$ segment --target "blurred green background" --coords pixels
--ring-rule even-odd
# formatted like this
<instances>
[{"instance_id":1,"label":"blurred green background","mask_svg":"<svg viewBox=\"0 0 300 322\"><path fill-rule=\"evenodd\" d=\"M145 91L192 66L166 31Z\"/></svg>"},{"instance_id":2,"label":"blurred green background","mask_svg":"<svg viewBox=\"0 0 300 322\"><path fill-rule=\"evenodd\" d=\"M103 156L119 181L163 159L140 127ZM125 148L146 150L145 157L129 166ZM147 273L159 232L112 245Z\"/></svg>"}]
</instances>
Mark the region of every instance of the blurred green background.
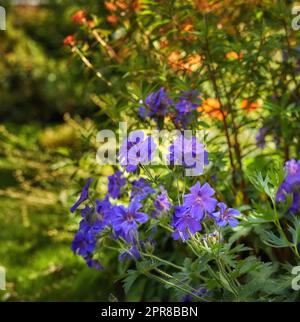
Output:
<instances>
[{"instance_id":1,"label":"blurred green background","mask_svg":"<svg viewBox=\"0 0 300 322\"><path fill-rule=\"evenodd\" d=\"M90 87L95 85L84 78L83 68L80 62L73 61L67 49L63 48L63 40L66 35L72 33L76 27L70 22L70 15L82 5L87 5L87 1L55 1L42 5L34 5L35 1L20 1L17 5L9 1L1 1L7 12L7 31L0 31L0 218L1 222L0 239L0 265L6 269L7 291L0 291L0 299L5 301L28 300L103 300L122 297L122 288L112 275L114 270L107 270L101 274L95 270L88 269L83 260L72 253L70 247L73 235L77 227L77 219L68 212L69 203L67 192L75 167L68 157L70 153L79 153L79 143L76 136L76 130L66 121L70 115L79 114L86 117L95 112L95 107L88 95Z\"/></svg>"}]
</instances>

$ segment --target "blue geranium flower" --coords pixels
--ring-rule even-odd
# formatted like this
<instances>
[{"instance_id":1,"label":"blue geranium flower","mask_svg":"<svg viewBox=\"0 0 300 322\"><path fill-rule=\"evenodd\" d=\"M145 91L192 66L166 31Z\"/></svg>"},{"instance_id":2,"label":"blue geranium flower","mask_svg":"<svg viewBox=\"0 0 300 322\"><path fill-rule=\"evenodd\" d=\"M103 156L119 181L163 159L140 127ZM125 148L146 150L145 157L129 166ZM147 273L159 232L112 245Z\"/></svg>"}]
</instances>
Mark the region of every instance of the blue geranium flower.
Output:
<instances>
[{"instance_id":1,"label":"blue geranium flower","mask_svg":"<svg viewBox=\"0 0 300 322\"><path fill-rule=\"evenodd\" d=\"M121 195L121 189L126 183L126 179L124 178L122 178L122 174L121 171L116 171L115 174L112 175L108 177L108 194L114 199L119 198Z\"/></svg>"},{"instance_id":2,"label":"blue geranium flower","mask_svg":"<svg viewBox=\"0 0 300 322\"><path fill-rule=\"evenodd\" d=\"M120 236L125 239L128 243L132 243L134 241L137 234L138 223L143 224L148 220L148 215L139 211L142 206L137 200L132 200L127 210L123 205L113 207L111 219L113 228L117 236Z\"/></svg>"},{"instance_id":3,"label":"blue geranium flower","mask_svg":"<svg viewBox=\"0 0 300 322\"><path fill-rule=\"evenodd\" d=\"M89 231L94 234L96 234L104 230L110 223L111 205L109 201L108 196L107 196L101 201L97 199L96 200L96 207L95 209L88 206L85 207L82 211L82 215L83 219L80 223L80 229L82 230Z\"/></svg>"},{"instance_id":4,"label":"blue geranium flower","mask_svg":"<svg viewBox=\"0 0 300 322\"><path fill-rule=\"evenodd\" d=\"M96 244L96 240L94 235L91 231L83 229L80 229L76 234L72 242L72 249L74 253L82 256L85 257L89 255L93 254Z\"/></svg>"},{"instance_id":5,"label":"blue geranium flower","mask_svg":"<svg viewBox=\"0 0 300 322\"><path fill-rule=\"evenodd\" d=\"M208 154L206 150L204 145L198 141L196 137L192 137L188 138L182 135L178 135L174 140L172 144L169 148L169 153L168 157L171 165L181 165L189 169L194 169L197 174L203 173L203 167L209 163L208 158Z\"/></svg>"},{"instance_id":6,"label":"blue geranium flower","mask_svg":"<svg viewBox=\"0 0 300 322\"><path fill-rule=\"evenodd\" d=\"M147 97L145 101L146 105L149 109L148 116L151 118L165 117L168 112L169 106L173 104L173 103L172 99L168 96L164 88L162 86L157 92L153 92Z\"/></svg>"},{"instance_id":7,"label":"blue geranium flower","mask_svg":"<svg viewBox=\"0 0 300 322\"><path fill-rule=\"evenodd\" d=\"M288 194L291 194L293 198L293 201L291 206L289 210L293 213L295 213L299 210L300 206L300 190L299 192L300 184L300 161L297 161L293 159L292 159L288 161L287 161L285 165L286 176L285 179L279 188L276 195L276 201L278 202L282 202L286 200Z\"/></svg>"},{"instance_id":8,"label":"blue geranium flower","mask_svg":"<svg viewBox=\"0 0 300 322\"><path fill-rule=\"evenodd\" d=\"M287 160L285 167L286 172L287 174L285 180L285 182L289 184L290 186L294 186L295 187L300 185L300 161L297 161L293 159L292 159L288 161Z\"/></svg>"},{"instance_id":9,"label":"blue geranium flower","mask_svg":"<svg viewBox=\"0 0 300 322\"><path fill-rule=\"evenodd\" d=\"M174 215L172 219L172 225L175 230L172 236L175 240L177 240L181 238L184 242L185 241L189 239L191 234L194 235L194 234L202 229L199 218L195 218L192 214L191 212L191 208L186 206L177 206L175 207L174 208Z\"/></svg>"},{"instance_id":10,"label":"blue geranium flower","mask_svg":"<svg viewBox=\"0 0 300 322\"><path fill-rule=\"evenodd\" d=\"M215 220L216 224L221 227L223 227L227 225L228 224L232 227L236 227L239 223L239 221L235 218L238 216L240 216L240 212L237 210L233 208L228 208L227 205L221 202L217 204L219 211L212 213L211 215Z\"/></svg>"},{"instance_id":11,"label":"blue geranium flower","mask_svg":"<svg viewBox=\"0 0 300 322\"><path fill-rule=\"evenodd\" d=\"M154 142L153 138L149 136L145 136L143 131L132 131L129 136L123 143L120 149L119 154L119 161L122 166L125 167L127 172L132 172L136 170L139 164L144 165L148 163L153 159L156 148L156 144Z\"/></svg>"},{"instance_id":12,"label":"blue geranium flower","mask_svg":"<svg viewBox=\"0 0 300 322\"><path fill-rule=\"evenodd\" d=\"M154 212L154 217L156 217L160 215L164 212L164 213L168 214L171 208L171 204L168 197L167 190L166 192L163 188L162 191L159 195L158 194L154 202L155 211Z\"/></svg>"},{"instance_id":13,"label":"blue geranium flower","mask_svg":"<svg viewBox=\"0 0 300 322\"><path fill-rule=\"evenodd\" d=\"M82 203L88 199L89 195L89 189L90 185L93 180L93 178L89 178L87 181L87 182L83 188L81 194L79 198L76 202L70 209L71 212L73 213Z\"/></svg>"},{"instance_id":14,"label":"blue geranium flower","mask_svg":"<svg viewBox=\"0 0 300 322\"><path fill-rule=\"evenodd\" d=\"M86 265L87 263L88 267L97 269L98 270L102 270L104 269L101 263L100 262L100 261L94 259L88 256L89 257L85 257Z\"/></svg>"},{"instance_id":15,"label":"blue geranium flower","mask_svg":"<svg viewBox=\"0 0 300 322\"><path fill-rule=\"evenodd\" d=\"M190 90L192 91L187 91L182 93L182 95L179 99L175 106L176 112L175 116L173 119L173 121L176 127L185 129L191 124L194 119L193 111L197 109L201 102L199 98L200 93L198 91Z\"/></svg>"},{"instance_id":16,"label":"blue geranium flower","mask_svg":"<svg viewBox=\"0 0 300 322\"><path fill-rule=\"evenodd\" d=\"M190 208L190 211L193 217L199 219L197 220L202 220L204 216L205 212L212 213L215 209L217 204L217 200L215 198L211 198L214 196L215 192L207 182L202 186L198 181L194 186L189 189L191 193L184 196L184 205Z\"/></svg>"}]
</instances>

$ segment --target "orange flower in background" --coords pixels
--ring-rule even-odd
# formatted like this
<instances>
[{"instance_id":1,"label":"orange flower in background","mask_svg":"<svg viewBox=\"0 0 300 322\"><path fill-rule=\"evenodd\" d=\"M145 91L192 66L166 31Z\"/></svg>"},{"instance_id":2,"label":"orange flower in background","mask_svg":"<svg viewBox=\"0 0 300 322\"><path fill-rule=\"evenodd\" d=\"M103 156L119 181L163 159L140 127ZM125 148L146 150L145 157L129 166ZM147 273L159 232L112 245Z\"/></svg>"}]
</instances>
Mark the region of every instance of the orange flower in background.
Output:
<instances>
[{"instance_id":1,"label":"orange flower in background","mask_svg":"<svg viewBox=\"0 0 300 322\"><path fill-rule=\"evenodd\" d=\"M117 6L112 2L105 2L105 6L107 10L111 11L115 11L117 10Z\"/></svg>"},{"instance_id":2,"label":"orange flower in background","mask_svg":"<svg viewBox=\"0 0 300 322\"><path fill-rule=\"evenodd\" d=\"M133 10L135 11L139 11L141 7L141 4L139 0L134 0L132 4Z\"/></svg>"},{"instance_id":3,"label":"orange flower in background","mask_svg":"<svg viewBox=\"0 0 300 322\"><path fill-rule=\"evenodd\" d=\"M225 59L233 60L242 59L243 57L243 53L238 53L234 51L229 51L231 52L226 53L225 57L227 58Z\"/></svg>"},{"instance_id":4,"label":"orange flower in background","mask_svg":"<svg viewBox=\"0 0 300 322\"><path fill-rule=\"evenodd\" d=\"M109 15L108 17L107 15L107 20L110 24L114 25L118 23L118 17L115 15Z\"/></svg>"},{"instance_id":5,"label":"orange flower in background","mask_svg":"<svg viewBox=\"0 0 300 322\"><path fill-rule=\"evenodd\" d=\"M74 46L76 45L76 41L73 35L70 35L66 37L63 42L64 46Z\"/></svg>"},{"instance_id":6,"label":"orange flower in background","mask_svg":"<svg viewBox=\"0 0 300 322\"><path fill-rule=\"evenodd\" d=\"M196 9L197 9L204 12L209 12L220 8L223 5L219 2L215 1L214 0L212 4L211 1L207 0L195 0L195 5Z\"/></svg>"},{"instance_id":7,"label":"orange flower in background","mask_svg":"<svg viewBox=\"0 0 300 322\"><path fill-rule=\"evenodd\" d=\"M187 61L184 65L184 68L191 72L193 72L197 70L201 67L202 63L202 57L198 54L192 54L188 56Z\"/></svg>"},{"instance_id":8,"label":"orange flower in background","mask_svg":"<svg viewBox=\"0 0 300 322\"><path fill-rule=\"evenodd\" d=\"M185 53L180 51L173 51L167 58L169 66L173 69L177 71L182 70L182 71L186 71L190 73L196 71L202 64L202 59L201 55L197 54L190 54L189 56L185 57L184 58Z\"/></svg>"},{"instance_id":9,"label":"orange flower in background","mask_svg":"<svg viewBox=\"0 0 300 322\"><path fill-rule=\"evenodd\" d=\"M193 26L192 24L187 22L186 24L185 22L182 26L182 31L185 32L189 32L193 31Z\"/></svg>"},{"instance_id":10,"label":"orange flower in background","mask_svg":"<svg viewBox=\"0 0 300 322\"><path fill-rule=\"evenodd\" d=\"M117 1L116 3L117 7L118 7L123 10L126 10L128 8L128 4L124 1Z\"/></svg>"},{"instance_id":11,"label":"orange flower in background","mask_svg":"<svg viewBox=\"0 0 300 322\"><path fill-rule=\"evenodd\" d=\"M176 70L181 69L183 69L184 65L184 62L182 60L183 53L179 51L174 51L168 56L167 61L168 59L168 63L172 68Z\"/></svg>"},{"instance_id":12,"label":"orange flower in background","mask_svg":"<svg viewBox=\"0 0 300 322\"><path fill-rule=\"evenodd\" d=\"M201 106L199 106L197 110L200 112L205 112L212 117L217 119L222 120L227 116L227 113L222 111L221 108L220 102L217 99L213 98L209 98L205 100L204 100Z\"/></svg>"},{"instance_id":13,"label":"orange flower in background","mask_svg":"<svg viewBox=\"0 0 300 322\"><path fill-rule=\"evenodd\" d=\"M89 28L94 28L95 26L95 22L93 20L89 20L88 19L87 24Z\"/></svg>"},{"instance_id":14,"label":"orange flower in background","mask_svg":"<svg viewBox=\"0 0 300 322\"><path fill-rule=\"evenodd\" d=\"M72 20L74 23L82 25L83 24L86 22L86 12L84 10L80 10L76 12L75 13L72 17Z\"/></svg>"},{"instance_id":15,"label":"orange flower in background","mask_svg":"<svg viewBox=\"0 0 300 322\"><path fill-rule=\"evenodd\" d=\"M119 11L126 11L130 10L137 11L140 9L140 1L138 0L120 0L116 1L106 1L105 4L106 9L112 12Z\"/></svg>"},{"instance_id":16,"label":"orange flower in background","mask_svg":"<svg viewBox=\"0 0 300 322\"><path fill-rule=\"evenodd\" d=\"M255 102L251 102L246 99L244 99L241 104L241 108L247 110L245 111L250 112L256 110L258 107L259 109L259 104Z\"/></svg>"},{"instance_id":17,"label":"orange flower in background","mask_svg":"<svg viewBox=\"0 0 300 322\"><path fill-rule=\"evenodd\" d=\"M180 31L179 36L178 34L177 39L181 40L192 41L193 41L197 38L191 33L194 31L194 27L192 23L188 21L185 22L184 22L179 26L179 30L177 31Z\"/></svg>"}]
</instances>

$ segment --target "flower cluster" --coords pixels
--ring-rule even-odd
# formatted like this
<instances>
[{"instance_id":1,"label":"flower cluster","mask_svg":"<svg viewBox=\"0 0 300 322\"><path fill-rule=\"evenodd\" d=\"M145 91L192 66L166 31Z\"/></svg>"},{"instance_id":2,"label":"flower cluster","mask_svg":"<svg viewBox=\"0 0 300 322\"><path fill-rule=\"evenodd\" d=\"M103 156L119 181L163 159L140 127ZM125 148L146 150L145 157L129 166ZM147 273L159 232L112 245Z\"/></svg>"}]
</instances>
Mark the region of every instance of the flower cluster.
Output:
<instances>
[{"instance_id":1,"label":"flower cluster","mask_svg":"<svg viewBox=\"0 0 300 322\"><path fill-rule=\"evenodd\" d=\"M171 166L178 165L182 165L185 169L194 169L194 175L198 175L202 173L205 165L208 165L208 154L205 148L204 144L200 143L195 136L188 137L181 134L176 136L169 148L169 153L167 154L167 158ZM157 146L152 136L145 136L144 131L134 131L130 133L128 138L124 140L118 155L120 165L125 168L126 172L135 172L139 166L144 166L150 163L154 158L155 153L157 149ZM122 185L125 185L124 180L120 182L120 172L119 172L109 178L109 193L115 199L120 192Z\"/></svg>"},{"instance_id":2,"label":"flower cluster","mask_svg":"<svg viewBox=\"0 0 300 322\"><path fill-rule=\"evenodd\" d=\"M111 239L118 239L127 245L120 253L119 258L122 262L125 258L139 260L141 247L145 244L139 234L139 226L146 223L151 217L155 220L159 220L162 215L166 215L171 226L174 230L172 237L176 240L181 239L185 241L202 229L201 223L205 218L214 220L215 224L221 227L228 225L235 227L238 223L236 217L241 214L235 209L229 208L223 203L218 203L214 196L215 192L207 182L203 186L198 182L190 188L190 193L184 196L184 203L181 205L174 205L169 198L167 190L161 186L159 190L154 189L146 179L142 178L127 183L131 187L130 200L128 207L122 205L112 205L109 198L120 198L120 188L126 185L126 179L122 177L121 171L117 171L116 173L108 178L108 193L102 201L96 199L94 204L89 195L89 189L92 179L88 179L87 183L83 188L79 198L71 208L72 213L84 202L88 203L81 211L82 220L80 221L79 228L72 243L72 248L74 253L82 256L88 265L97 269L102 269L101 263L94 258L94 252L96 248L98 239L105 235L104 232L108 230L112 232ZM148 208L145 212L145 205L143 205L143 201L152 197L153 210ZM170 216L173 207L174 209L174 215ZM149 216L151 210L153 216ZM215 210L217 206L220 210Z\"/></svg>"},{"instance_id":3,"label":"flower cluster","mask_svg":"<svg viewBox=\"0 0 300 322\"><path fill-rule=\"evenodd\" d=\"M145 100L144 105L139 108L139 115L142 119L149 118L155 120L157 124L158 128L161 128L164 122L164 119L168 116L172 121L175 127L179 129L185 129L192 123L194 114L201 102L200 97L200 93L194 90L188 91L183 91L176 101L170 98L169 94L166 92L165 88L161 87L157 92L152 92Z\"/></svg>"},{"instance_id":4,"label":"flower cluster","mask_svg":"<svg viewBox=\"0 0 300 322\"><path fill-rule=\"evenodd\" d=\"M138 239L138 224L142 224L148 221L148 215L139 210L142 208L142 201L150 194L156 193L148 182L142 178L131 182L132 191L131 192L130 203L127 209L122 205L113 205L110 203L109 196L114 199L120 197L120 189L126 184L126 179L122 177L122 173L116 170L116 173L108 178L108 193L102 201L96 200L94 205L89 195L89 188L93 179L89 178L82 190L80 197L70 209L72 213L84 202L89 201L92 205L86 205L81 211L82 220L80 221L79 228L72 243L72 249L74 253L80 255L85 259L88 266L98 269L103 269L99 261L92 258L97 244L97 240L105 229L109 228L113 230L113 238L121 238L131 245L130 250L121 253L119 257L123 260L126 258L140 258L137 254L136 242ZM167 210L168 206L162 207L167 204L165 200L160 203L155 203L155 207L157 211Z\"/></svg>"},{"instance_id":5,"label":"flower cluster","mask_svg":"<svg viewBox=\"0 0 300 322\"><path fill-rule=\"evenodd\" d=\"M204 145L200 143L195 136L188 138L182 135L176 137L173 142L169 148L169 153L168 157L171 165L182 165L188 169L195 169L197 175L203 173L203 169L204 165L208 165L209 161L208 160L208 154L204 147Z\"/></svg>"},{"instance_id":6,"label":"flower cluster","mask_svg":"<svg viewBox=\"0 0 300 322\"><path fill-rule=\"evenodd\" d=\"M149 136L145 136L143 131L134 131L130 133L128 138L124 140L119 152L119 161L122 166L125 167L127 172L132 172L136 170L139 164L145 165L152 160L156 149L156 145L154 142L153 138Z\"/></svg>"},{"instance_id":7,"label":"flower cluster","mask_svg":"<svg viewBox=\"0 0 300 322\"><path fill-rule=\"evenodd\" d=\"M88 266L93 267L97 269L102 269L102 266L99 261L93 259L93 254L96 246L97 240L97 235L103 231L110 222L111 204L106 196L103 201L96 200L96 205L92 207L86 205L81 211L82 220L80 221L79 228L78 232L76 234L72 243L72 249L74 253L83 256ZM92 178L89 178L81 193L81 194L78 200L71 208L71 212L73 212L84 202L89 199L89 187L92 181Z\"/></svg>"},{"instance_id":8,"label":"flower cluster","mask_svg":"<svg viewBox=\"0 0 300 322\"><path fill-rule=\"evenodd\" d=\"M122 174L121 171L116 171L115 174L112 175L108 177L108 193L113 199L120 198L121 196L121 190L123 186L124 186L126 182L125 178L122 178Z\"/></svg>"},{"instance_id":9,"label":"flower cluster","mask_svg":"<svg viewBox=\"0 0 300 322\"><path fill-rule=\"evenodd\" d=\"M202 186L198 181L194 186L190 188L190 194L185 195L183 205L175 207L175 211L172 220L172 225L175 230L172 237L176 240L180 238L185 242L189 237L202 229L201 223L205 218L206 216L215 220L216 225L223 227L228 224L232 227L238 226L238 220L235 218L240 215L239 211L235 209L227 207L224 203L220 203L213 197L215 192L207 182ZM220 211L215 211L217 206Z\"/></svg>"},{"instance_id":10,"label":"flower cluster","mask_svg":"<svg viewBox=\"0 0 300 322\"><path fill-rule=\"evenodd\" d=\"M300 161L297 161L293 159L292 159L288 161L287 161L285 165L286 176L284 181L279 188L276 197L277 202L282 202L286 200L288 194L292 195L293 199L293 200L292 204L290 208L290 212L295 213L299 210L300 206Z\"/></svg>"}]
</instances>

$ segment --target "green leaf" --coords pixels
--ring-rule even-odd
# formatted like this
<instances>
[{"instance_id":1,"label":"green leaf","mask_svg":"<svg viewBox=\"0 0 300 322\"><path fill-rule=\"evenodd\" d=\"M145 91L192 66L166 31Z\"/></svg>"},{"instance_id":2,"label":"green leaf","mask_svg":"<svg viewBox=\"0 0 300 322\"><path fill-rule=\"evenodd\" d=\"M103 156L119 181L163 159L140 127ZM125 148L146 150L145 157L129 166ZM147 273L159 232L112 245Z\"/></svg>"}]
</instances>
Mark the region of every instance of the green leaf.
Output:
<instances>
[{"instance_id":1,"label":"green leaf","mask_svg":"<svg viewBox=\"0 0 300 322\"><path fill-rule=\"evenodd\" d=\"M267 238L267 239L263 241L263 242L269 246L276 248L281 248L288 247L290 246L289 242L285 238L276 236L273 232L266 232Z\"/></svg>"},{"instance_id":2,"label":"green leaf","mask_svg":"<svg viewBox=\"0 0 300 322\"><path fill-rule=\"evenodd\" d=\"M293 221L293 226L289 226L289 228L288 229L292 236L292 238L294 245L298 245L300 241L300 218L294 217L292 221Z\"/></svg>"},{"instance_id":3,"label":"green leaf","mask_svg":"<svg viewBox=\"0 0 300 322\"><path fill-rule=\"evenodd\" d=\"M136 271L132 270L128 270L128 275L126 277L123 281L123 285L125 293L128 294L129 292L129 291L136 280L139 276L139 273Z\"/></svg>"}]
</instances>

